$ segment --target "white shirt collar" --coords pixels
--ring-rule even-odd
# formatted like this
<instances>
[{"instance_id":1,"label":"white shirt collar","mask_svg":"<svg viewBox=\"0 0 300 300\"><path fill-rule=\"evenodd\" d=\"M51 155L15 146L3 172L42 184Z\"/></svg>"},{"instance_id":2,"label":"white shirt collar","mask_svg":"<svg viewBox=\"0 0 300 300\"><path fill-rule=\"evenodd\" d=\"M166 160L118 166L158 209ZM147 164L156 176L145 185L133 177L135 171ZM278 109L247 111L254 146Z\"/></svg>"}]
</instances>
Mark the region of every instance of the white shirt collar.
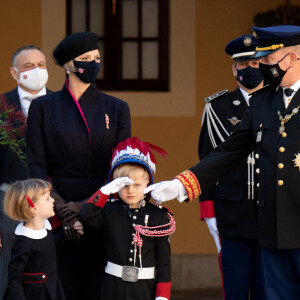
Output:
<instances>
[{"instance_id":1,"label":"white shirt collar","mask_svg":"<svg viewBox=\"0 0 300 300\"><path fill-rule=\"evenodd\" d=\"M52 228L50 222L46 218L44 228L43 228L39 230L34 230L24 226L24 223L22 222L16 227L15 232L16 235L22 235L32 239L41 239L47 236L47 230L51 230Z\"/></svg>"},{"instance_id":2,"label":"white shirt collar","mask_svg":"<svg viewBox=\"0 0 300 300\"><path fill-rule=\"evenodd\" d=\"M249 98L252 96L248 96L250 95L240 87L239 88L240 90L248 106L249 106Z\"/></svg>"},{"instance_id":3,"label":"white shirt collar","mask_svg":"<svg viewBox=\"0 0 300 300\"><path fill-rule=\"evenodd\" d=\"M294 90L293 95L292 93L292 97L296 91L297 92L300 87L300 78L298 81L293 84L290 88ZM284 90L286 87L283 87Z\"/></svg>"},{"instance_id":4,"label":"white shirt collar","mask_svg":"<svg viewBox=\"0 0 300 300\"><path fill-rule=\"evenodd\" d=\"M37 94L34 94L34 95L24 90L19 86L18 87L18 93L20 100L21 100L26 97L30 97L34 96L36 98L42 96L46 94L46 89L45 85Z\"/></svg>"},{"instance_id":5,"label":"white shirt collar","mask_svg":"<svg viewBox=\"0 0 300 300\"><path fill-rule=\"evenodd\" d=\"M291 101L293 97L300 87L300 78L298 81L293 84L290 88L293 89L293 92L291 96L287 97L284 92L284 91L286 88L287 87L282 87L283 89L283 98L285 106L285 108L287 108Z\"/></svg>"},{"instance_id":6,"label":"white shirt collar","mask_svg":"<svg viewBox=\"0 0 300 300\"><path fill-rule=\"evenodd\" d=\"M42 96L46 94L46 87L44 86L37 94L33 95L28 92L24 90L19 86L18 87L18 93L20 101L21 107L21 109L23 113L26 117L27 119L29 107L31 103L31 101L27 99L24 98L28 97L30 98L32 97L36 98Z\"/></svg>"}]
</instances>

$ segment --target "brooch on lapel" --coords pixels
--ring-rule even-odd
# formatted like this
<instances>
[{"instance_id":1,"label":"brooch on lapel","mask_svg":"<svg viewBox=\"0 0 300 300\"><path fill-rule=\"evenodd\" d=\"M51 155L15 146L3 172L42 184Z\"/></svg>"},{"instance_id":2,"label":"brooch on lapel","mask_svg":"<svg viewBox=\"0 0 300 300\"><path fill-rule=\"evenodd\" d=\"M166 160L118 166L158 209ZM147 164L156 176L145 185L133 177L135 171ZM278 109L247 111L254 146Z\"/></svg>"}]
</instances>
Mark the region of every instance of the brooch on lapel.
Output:
<instances>
[{"instance_id":1,"label":"brooch on lapel","mask_svg":"<svg viewBox=\"0 0 300 300\"><path fill-rule=\"evenodd\" d=\"M242 121L237 118L238 117L233 116L233 117L226 119L231 122L231 124L235 126L236 125L240 122Z\"/></svg>"},{"instance_id":2,"label":"brooch on lapel","mask_svg":"<svg viewBox=\"0 0 300 300\"><path fill-rule=\"evenodd\" d=\"M298 167L300 172L300 153L297 154L295 154L295 159L293 160L294 162L294 167Z\"/></svg>"},{"instance_id":3,"label":"brooch on lapel","mask_svg":"<svg viewBox=\"0 0 300 300\"><path fill-rule=\"evenodd\" d=\"M106 130L107 129L109 129L109 118L107 114L105 114Z\"/></svg>"}]
</instances>

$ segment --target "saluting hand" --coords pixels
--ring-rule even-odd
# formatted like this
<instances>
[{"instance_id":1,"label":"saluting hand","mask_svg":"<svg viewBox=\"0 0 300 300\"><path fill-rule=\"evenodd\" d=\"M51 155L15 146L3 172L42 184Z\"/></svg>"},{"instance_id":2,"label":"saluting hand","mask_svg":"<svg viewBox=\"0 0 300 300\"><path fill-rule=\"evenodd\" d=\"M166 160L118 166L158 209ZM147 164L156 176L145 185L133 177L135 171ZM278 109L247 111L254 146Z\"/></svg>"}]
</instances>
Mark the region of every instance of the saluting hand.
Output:
<instances>
[{"instance_id":1,"label":"saluting hand","mask_svg":"<svg viewBox=\"0 0 300 300\"><path fill-rule=\"evenodd\" d=\"M187 198L186 192L184 187L180 181L176 179L175 179L171 181L162 181L162 182L151 185L144 190L144 194L151 192L151 197L155 200L157 204L161 204L163 202L171 200L176 198L181 202Z\"/></svg>"},{"instance_id":2,"label":"saluting hand","mask_svg":"<svg viewBox=\"0 0 300 300\"><path fill-rule=\"evenodd\" d=\"M127 177L119 177L121 178L117 178L111 182L101 188L100 190L103 194L108 195L119 192L124 186L128 185L132 185L134 182L133 180Z\"/></svg>"}]
</instances>

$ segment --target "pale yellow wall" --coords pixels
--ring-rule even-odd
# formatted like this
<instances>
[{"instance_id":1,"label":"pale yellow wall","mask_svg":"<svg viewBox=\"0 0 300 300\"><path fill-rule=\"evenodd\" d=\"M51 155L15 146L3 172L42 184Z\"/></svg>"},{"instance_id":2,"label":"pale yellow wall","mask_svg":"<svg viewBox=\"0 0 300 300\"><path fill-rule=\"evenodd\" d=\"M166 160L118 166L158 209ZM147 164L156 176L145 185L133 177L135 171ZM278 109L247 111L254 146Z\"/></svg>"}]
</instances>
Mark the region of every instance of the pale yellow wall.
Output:
<instances>
[{"instance_id":1,"label":"pale yellow wall","mask_svg":"<svg viewBox=\"0 0 300 300\"><path fill-rule=\"evenodd\" d=\"M28 1L1 1L0 6L0 61L1 70L0 75L0 93L8 91L12 89L16 86L16 82L10 75L9 70L11 66L12 56L16 49L27 44L34 44L39 47L41 47L41 12L40 14L41 5L40 0L32 0ZM26 17L30 15L30 18Z\"/></svg>"},{"instance_id":2,"label":"pale yellow wall","mask_svg":"<svg viewBox=\"0 0 300 300\"><path fill-rule=\"evenodd\" d=\"M238 36L249 32L252 22L253 15L258 11L264 11L285 3L285 0L253 0L249 6L249 1L233 0L170 0L170 83L170 92L156 93L110 92L112 94L125 100L129 103L132 113L132 125L133 135L138 136L163 148L169 153L166 160L156 156L159 162L158 173L155 177L156 181L170 179L180 172L192 166L198 161L197 148L201 117L204 104L203 98L225 88L234 89L235 81L231 73L231 60L224 52L225 45L232 39ZM60 89L65 78L64 72L53 63L51 53L56 44L64 37L66 26L65 0L41 0L21 1L11 0L1 4L0 12L1 52L0 56L2 71L0 75L1 82L0 91L4 92L16 86L9 74L10 60L12 52L19 46L30 43L34 43L43 48L47 55L50 78L48 86L55 90ZM205 224L199 221L199 206L197 201L187 204L179 204L176 200L165 204L174 211L177 224L177 229L172 238L172 253L215 253L215 247ZM290 3L298 4L298 0L294 0ZM30 19L24 17L33 16Z\"/></svg>"}]
</instances>

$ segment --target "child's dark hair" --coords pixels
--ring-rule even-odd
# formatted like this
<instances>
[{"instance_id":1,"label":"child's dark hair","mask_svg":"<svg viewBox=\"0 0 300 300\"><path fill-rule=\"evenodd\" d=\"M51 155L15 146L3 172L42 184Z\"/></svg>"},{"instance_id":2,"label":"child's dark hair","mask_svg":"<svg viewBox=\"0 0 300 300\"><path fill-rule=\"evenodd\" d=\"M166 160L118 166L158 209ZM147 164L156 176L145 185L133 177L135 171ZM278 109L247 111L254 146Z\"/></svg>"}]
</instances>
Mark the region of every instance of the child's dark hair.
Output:
<instances>
[{"instance_id":1,"label":"child's dark hair","mask_svg":"<svg viewBox=\"0 0 300 300\"><path fill-rule=\"evenodd\" d=\"M51 185L49 182L39 179L26 179L28 180L18 181L10 185L7 190L5 194L4 203L4 212L12 219L19 221L25 221L35 216L30 208L30 204L26 198L29 197L33 204L37 202L40 197L51 190Z\"/></svg>"}]
</instances>

